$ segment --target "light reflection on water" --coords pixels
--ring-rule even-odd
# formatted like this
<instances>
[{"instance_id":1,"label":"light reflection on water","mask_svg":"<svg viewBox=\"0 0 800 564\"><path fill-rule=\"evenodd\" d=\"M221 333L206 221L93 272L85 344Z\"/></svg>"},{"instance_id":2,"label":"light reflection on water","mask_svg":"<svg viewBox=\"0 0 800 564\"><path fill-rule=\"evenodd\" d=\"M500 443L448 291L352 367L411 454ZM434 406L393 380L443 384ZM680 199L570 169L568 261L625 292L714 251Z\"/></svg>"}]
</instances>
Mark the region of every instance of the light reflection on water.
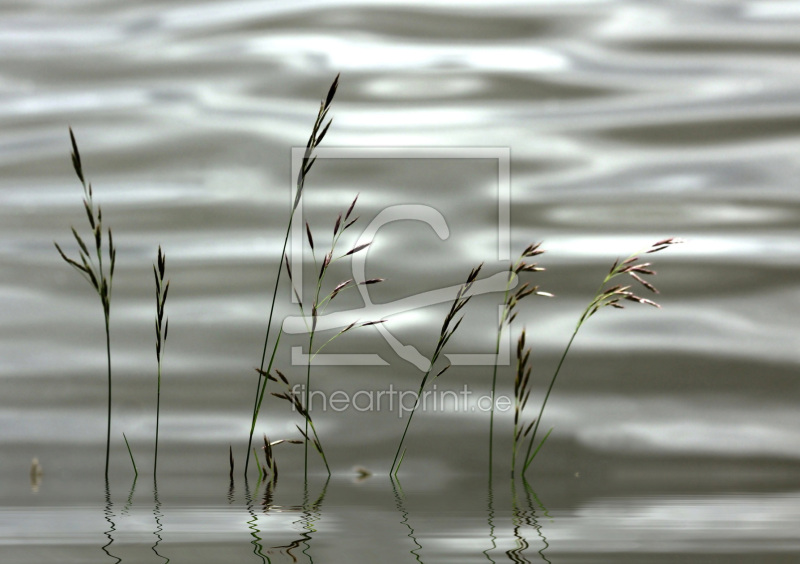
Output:
<instances>
[{"instance_id":1,"label":"light reflection on water","mask_svg":"<svg viewBox=\"0 0 800 564\"><path fill-rule=\"evenodd\" d=\"M640 561L770 559L797 553L798 505L797 331L800 122L798 2L754 2L646 4L631 1L517 2L380 2L144 1L120 5L39 1L0 6L0 494L0 542L6 563L41 562L39 550L96 560L111 524L110 558L190 561L241 560L398 561ZM510 147L512 159L511 253L543 239L541 286L557 298L533 305L525 319L541 379L550 372L584 304L613 260L671 235L688 243L655 258L663 311L630 310L593 319L579 337L545 416L555 429L536 472L535 491L498 482L486 489L486 414L449 411L421 415L404 467L410 475L399 488L378 477L357 486L340 479L355 463L383 471L402 428L396 413L320 413L318 421L337 475L324 493L286 481L274 491L237 482L224 501L214 477L227 477L228 445L241 452L249 424L253 367L258 359L290 192L289 148L304 144L320 97L339 70L343 75L326 144L331 147ZM388 278L369 298L385 307L392 332L401 342L429 355L442 311L434 307L391 316L391 303L458 283L481 260L488 272L500 272L494 163L345 159L320 162L308 181L304 217L322 234L357 192L364 227L388 204L427 204L445 217L451 236L444 241L412 222L398 222L382 231L369 255L367 275ZM76 130L87 172L120 252L111 321L115 387L115 431L126 431L141 467L147 467L154 427L151 264L159 243L169 256L171 341L166 354L162 429L165 476L156 493L142 476L136 490L114 480L107 501L96 469L102 453L104 363L100 306L80 280L61 263L51 245L81 223L80 190L69 165L68 124ZM319 367L317 385L326 390L413 388L421 373L396 355L376 332L364 331L338 343L336 351L381 354L386 367ZM475 299L453 353L490 351L499 295ZM487 393L487 371L482 367L452 369L438 385ZM270 403L257 431L289 435L296 421ZM129 473L127 453L119 439L112 448L112 477ZM25 480L33 457L45 468L40 491L30 495ZM279 294L278 315L297 314L287 292ZM288 345L277 364L295 378ZM301 460L290 452L281 463L288 477ZM505 369L499 393L511 394L510 369ZM352 295L339 303L356 311L365 304ZM495 460L496 473L508 471L504 453ZM497 418L505 435L509 415Z\"/></svg>"},{"instance_id":2,"label":"light reflection on water","mask_svg":"<svg viewBox=\"0 0 800 564\"><path fill-rule=\"evenodd\" d=\"M272 485L232 482L229 489L213 495L215 479L204 484L202 497L175 503L162 500L157 487L136 481L129 487L109 487L104 503L64 507L37 504L33 507L8 507L0 511L0 546L12 556L32 542L39 546L39 553L91 559L98 549L121 561L138 562L151 550L164 559L179 559L189 546L195 562L212 562L219 555L237 559L252 551L255 561L290 562L297 558L329 562L348 562L358 555L372 553L386 561L416 560L426 562L467 561L566 562L618 553L647 562L652 557L684 558L694 554L715 562L738 555L760 554L764 561L776 561L800 548L795 534L800 522L798 492L774 493L745 492L714 495L687 495L602 497L574 507L553 505L559 496L537 492L530 483L495 484L490 490L474 481L470 502L456 501L457 491L449 487L432 495L412 490L407 492L401 483L373 477L376 483L362 484L340 480Z\"/></svg>"}]
</instances>

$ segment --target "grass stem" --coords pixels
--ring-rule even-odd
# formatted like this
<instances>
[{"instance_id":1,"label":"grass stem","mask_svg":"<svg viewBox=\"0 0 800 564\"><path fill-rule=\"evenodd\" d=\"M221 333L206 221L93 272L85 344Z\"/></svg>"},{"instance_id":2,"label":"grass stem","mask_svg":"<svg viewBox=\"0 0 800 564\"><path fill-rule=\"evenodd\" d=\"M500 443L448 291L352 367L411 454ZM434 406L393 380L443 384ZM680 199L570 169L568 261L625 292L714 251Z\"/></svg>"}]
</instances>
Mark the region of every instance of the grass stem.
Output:
<instances>
[{"instance_id":1,"label":"grass stem","mask_svg":"<svg viewBox=\"0 0 800 564\"><path fill-rule=\"evenodd\" d=\"M155 438L154 457L154 480L157 475L158 448L160 419L160 406L162 371L162 360L168 334L168 320L164 316L164 308L168 294L170 282L168 280L164 283L165 273L165 257L159 245L158 251L157 264L153 264L156 288L156 306L157 306L155 323L156 335L157 379L157 405Z\"/></svg>"},{"instance_id":2,"label":"grass stem","mask_svg":"<svg viewBox=\"0 0 800 564\"><path fill-rule=\"evenodd\" d=\"M110 321L108 313L104 314L105 324L106 345L107 359L107 438L105 464L105 476L108 477L109 467L110 439L111 433L111 420L112 398L111 356L110 347Z\"/></svg>"},{"instance_id":3,"label":"grass stem","mask_svg":"<svg viewBox=\"0 0 800 564\"><path fill-rule=\"evenodd\" d=\"M69 258L58 243L53 242L62 259L78 271L86 281L92 285L99 297L103 308L106 338L106 347L108 366L108 402L107 433L105 467L105 478L108 480L110 452L112 389L111 388L112 378L110 344L110 307L116 252L111 229L107 229L109 268L105 268L103 262L103 239L102 210L100 206L95 207L93 197L92 185L85 178L80 155L74 133L70 127L69 131L72 148L72 161L75 172L82 184L84 193L83 204L90 227L95 249L94 257L90 256L89 248L75 229L70 229L78 245L79 261Z\"/></svg>"},{"instance_id":4,"label":"grass stem","mask_svg":"<svg viewBox=\"0 0 800 564\"><path fill-rule=\"evenodd\" d=\"M442 324L438 341L431 359L429 367L421 381L413 409L408 419L389 472L390 477L396 477L399 470L398 460L413 417L416 412L420 402L420 397L436 363L446 344L457 330L463 320L463 315L456 320L457 315L467 304L472 296L468 294L482 267L482 263L477 267L472 269L465 282L460 288ZM451 365L448 365L437 373L434 380L443 374Z\"/></svg>"}]
</instances>

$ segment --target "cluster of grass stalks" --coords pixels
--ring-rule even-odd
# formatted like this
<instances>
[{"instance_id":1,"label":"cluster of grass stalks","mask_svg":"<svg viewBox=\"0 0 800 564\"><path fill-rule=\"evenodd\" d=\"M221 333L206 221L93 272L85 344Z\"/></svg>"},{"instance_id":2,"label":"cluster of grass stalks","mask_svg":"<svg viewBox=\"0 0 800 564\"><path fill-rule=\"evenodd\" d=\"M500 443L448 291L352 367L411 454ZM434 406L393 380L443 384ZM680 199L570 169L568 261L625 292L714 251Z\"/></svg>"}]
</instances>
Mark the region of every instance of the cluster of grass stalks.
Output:
<instances>
[{"instance_id":1,"label":"cluster of grass stalks","mask_svg":"<svg viewBox=\"0 0 800 564\"><path fill-rule=\"evenodd\" d=\"M498 324L491 389L492 408L490 414L489 439L489 479L492 479L495 400L499 355L503 331L506 327L511 325L518 315L518 307L521 301L531 295L552 297L551 293L540 291L538 286L530 286L526 282L513 293L511 291L520 274L526 272L540 272L545 270L536 263L530 263L525 260L542 255L545 251L540 248L541 243L533 243L524 249L516 261L509 265L509 273L504 295L502 312Z\"/></svg>"},{"instance_id":2,"label":"cluster of grass stalks","mask_svg":"<svg viewBox=\"0 0 800 564\"><path fill-rule=\"evenodd\" d=\"M659 304L652 300L640 297L631 290L631 285L611 284L617 278L627 275L654 295L659 293L655 286L643 278L643 276L653 277L657 272L651 270L651 262L641 262L641 255L659 252L671 246L682 243L682 239L668 238L656 242L649 247L633 253L623 260L616 259L593 297L581 314L574 330L561 356L555 371L550 381L532 428L524 466L522 472L527 470L552 430L548 431L535 451L531 452L531 448L537 435L545 408L563 364L578 333L585 322L603 308L610 307L623 310L625 301L661 308Z\"/></svg>"},{"instance_id":3,"label":"cluster of grass stalks","mask_svg":"<svg viewBox=\"0 0 800 564\"><path fill-rule=\"evenodd\" d=\"M56 241L55 246L62 259L78 271L92 286L99 296L103 309L106 339L108 396L107 401L107 433L105 467L105 478L108 479L109 465L112 410L112 378L110 336L110 315L113 277L116 264L116 250L111 229L106 230L108 263L104 266L104 235L102 219L102 209L99 205L95 206L92 185L86 179L76 139L70 127L69 131L72 148L71 156L73 167L83 187L84 193L83 203L91 231L94 244L94 253L90 252L89 248L74 227L70 229L78 245L79 261L70 258ZM168 322L164 316L164 309L169 287L169 281L164 282L165 272L165 257L159 245L157 263L154 267L156 286L156 353L158 366L157 385L157 398L154 467L154 477L157 470L161 380L163 352L167 337ZM129 441L123 432L123 437L136 477L138 470Z\"/></svg>"},{"instance_id":4,"label":"cluster of grass stalks","mask_svg":"<svg viewBox=\"0 0 800 564\"><path fill-rule=\"evenodd\" d=\"M383 282L383 278L374 278L361 281L350 279L339 282L328 293L323 293L325 280L333 264L337 261L351 256L368 248L371 242L356 245L337 257L336 249L342 235L354 225L359 217L352 217L359 196L353 199L348 208L337 216L333 226L330 244L322 257L318 257L318 250L310 224L305 222L306 241L311 253L316 275L315 286L310 303L304 303L294 283L286 249L288 238L305 185L306 178L316 159L314 152L326 134L331 123L331 119L325 122L338 86L338 74L320 107L307 144L297 182L295 199L290 213L270 310L266 337L260 365L257 369L258 383L248 444L249 450L259 413L262 407L268 383L281 381L288 386L288 379L278 370L278 379L271 374L282 333L282 326L278 330L266 370L265 364L278 287L284 265L308 333L308 356L304 397L302 401L290 391L271 394L289 402L294 410L304 417L304 428L298 428L305 441L304 456L304 475L307 479L309 466L308 451L310 442L321 457L328 475L331 471L323 446L310 413L311 367L315 356L326 346L343 334L354 328L383 323L383 319L363 322L354 322L332 336L314 350L318 320L332 301L342 292L360 285L369 285Z\"/></svg>"},{"instance_id":5,"label":"cluster of grass stalks","mask_svg":"<svg viewBox=\"0 0 800 564\"><path fill-rule=\"evenodd\" d=\"M512 443L511 474L513 479L516 472L518 453L528 440L522 467L523 477L553 430L549 429L534 449L535 442L546 405L572 345L583 324L598 311L609 306L616 309L624 309L623 301L661 307L652 300L640 297L633 292L630 285L611 284L616 278L627 275L650 292L659 293L655 286L642 277L655 275L650 262L641 262L641 256L661 251L682 241L675 238L668 238L657 242L647 248L632 254L623 260L616 259L589 303L583 311L554 371L535 418L526 422L524 414L532 390L531 347L526 345L526 330L522 330L516 346L516 373L514 383L514 411ZM522 286L511 298L506 290L505 306L498 332L502 331L503 322L507 319L510 325L517 313L511 313L522 297L535 293L551 296L551 294ZM534 265L526 267L512 266L512 272L542 270ZM525 253L538 252L538 245L527 248L516 264L524 264ZM497 368L495 364L492 386L492 397L494 394ZM491 473L491 443L490 439L490 477Z\"/></svg>"},{"instance_id":6,"label":"cluster of grass stalks","mask_svg":"<svg viewBox=\"0 0 800 564\"><path fill-rule=\"evenodd\" d=\"M309 223L305 224L308 243L317 275L309 316L296 288L293 287L300 311L306 323L306 328L309 336L306 381L304 391L304 408L300 411L299 399L291 395L291 400L305 418L305 427L301 432L306 440L304 462L304 477L308 475L308 458L309 426L314 434L313 444L322 457L329 476L330 469L310 414L311 367L315 356L326 346L343 334L357 326L362 327L382 323L383 320L369 321L361 323L353 322L331 337L314 351L314 341L319 316L324 313L329 304L342 292L352 288L357 284L369 285L381 282L383 278L375 278L357 282L352 279L341 281L323 296L322 291L325 279L333 262L351 256L368 248L371 242L358 244L338 257L334 257L339 239L348 229L354 225L358 218L350 219L358 198L357 195L344 214L340 213L335 221L330 246L322 259L318 263L313 236ZM291 271L287 262L287 274L293 283ZM282 380L288 384L284 376L278 373ZM285 395L277 394L277 397L288 399Z\"/></svg>"},{"instance_id":7,"label":"cluster of grass stalks","mask_svg":"<svg viewBox=\"0 0 800 564\"><path fill-rule=\"evenodd\" d=\"M334 334L315 349L319 318L340 293L357 287L382 282L382 277L363 280L346 279L323 291L332 264L367 249L371 242L357 244L337 257L337 249L341 237L358 221L354 214L358 196L334 220L329 244L323 252L319 249L310 225L305 223L306 237L316 275L310 300L304 304L296 287L286 251L289 237L308 174L316 160L315 151L325 136L331 124L328 114L338 87L338 74L321 103L306 147L296 185L296 195L290 210L270 306L260 366L256 368L257 379L244 470L246 478L251 453L258 469L259 481L269 479L270 488L277 483L278 468L272 447L283 443L304 444L304 478L309 476L309 442L319 454L330 478L330 466L311 414L310 396L312 363L317 354L335 339L354 328L380 324L385 320L354 321ZM550 380L535 417L529 417L527 409L533 388L530 346L526 346L526 330L522 330L517 341L514 386L514 407L511 476L515 475L521 455L522 478L550 435L552 427L537 444L537 436L546 405L572 345L582 325L596 313L607 306L621 310L625 301L659 307L657 303L633 293L630 285L614 283L619 277L628 276L651 293L659 292L646 278L655 275L650 262L644 262L641 256L661 251L682 241L670 237L614 263L581 315ZM73 167L84 188L84 206L94 242L93 251L73 227L72 232L78 246L78 260L68 257L59 244L55 243L60 256L91 284L101 300L105 323L108 370L108 416L105 471L108 480L111 425L111 398L110 303L116 253L110 228L104 233L100 206L95 206L91 184L86 181L75 137L70 128ZM304 393L297 395L285 374L273 367L283 331L280 325L273 339L272 328L278 290L284 266L308 332L308 350ZM545 270L530 260L544 253L539 242L527 246L515 261L510 263L497 332L491 387L492 406L489 424L489 480L492 476L494 425L494 402L499 372L498 362L502 336L520 314L520 304L531 295L554 296L527 282L516 287L521 275ZM432 376L442 353L464 319L463 311L472 297L471 291L484 263L471 270L459 289L444 319L428 367L420 382L414 406L409 415L389 471L391 477L396 478L406 453L404 446L408 432L426 386L441 376L451 365L446 365ZM264 435L264 466L252 444L256 425L270 381L282 385L284 390L270 394L288 403L303 419L303 427L295 425L303 440L287 439L271 441ZM159 245L156 262L153 266L156 286L156 341L157 377L156 423L153 474L157 475L163 354L169 329L165 308L170 283L166 278L166 258ZM130 446L123 433L134 470L139 475ZM231 481L234 468L233 448L229 447ZM272 349L267 363L267 352L272 341Z\"/></svg>"},{"instance_id":8,"label":"cluster of grass stalks","mask_svg":"<svg viewBox=\"0 0 800 564\"><path fill-rule=\"evenodd\" d=\"M293 390L287 378L281 371L276 369L275 372L277 376L261 374L271 381L282 383L286 389L282 392L271 392L271 395L290 404L292 410L298 413L303 417L305 424L305 429L295 424L296 428L304 440L302 441L287 441L294 443L305 444L307 449L308 443L311 443L322 459L329 476L331 474L329 465L321 442L309 410L305 406L304 402ZM306 454L304 475L307 477L307 456ZM312 436L309 436L308 430L310 426Z\"/></svg>"},{"instance_id":9,"label":"cluster of grass stalks","mask_svg":"<svg viewBox=\"0 0 800 564\"><path fill-rule=\"evenodd\" d=\"M323 447L309 411L306 407L303 402L293 391L285 375L281 371L276 370L278 378L269 374L267 377L269 381L282 382L286 388L284 392L272 392L273 397L286 401L291 405L292 409L301 415L305 422L305 429L296 425L297 429L305 441L299 441L305 444L304 469L304 477L307 477L308 462L307 451L309 442L311 442L322 459L329 476L331 474L329 465ZM309 436L309 426L310 428L313 436Z\"/></svg>"},{"instance_id":10,"label":"cluster of grass stalks","mask_svg":"<svg viewBox=\"0 0 800 564\"><path fill-rule=\"evenodd\" d=\"M257 385L251 423L244 471L246 477L249 460L249 454L256 425L266 391L268 380L264 375L270 375L282 334L282 328L279 327L267 368L264 367L268 348L278 289L282 274L282 268L285 262L288 269L287 247L295 214L303 193L306 178L316 160L314 152L325 136L332 122L331 118L325 122L338 87L339 75L337 75L332 83L324 100L322 101L308 141L296 183L296 195L289 216L281 254L278 265L278 270L273 289L263 349L258 374Z\"/></svg>"},{"instance_id":11,"label":"cluster of grass stalks","mask_svg":"<svg viewBox=\"0 0 800 564\"><path fill-rule=\"evenodd\" d=\"M269 440L265 433L263 437L264 446L262 448L264 452L265 461L263 467L259 462L255 449L253 453L259 473L259 480L265 480L269 479L269 484L273 487L277 486L278 474L278 468L276 459L273 451L273 447L282 444L302 444L303 441L295 440L289 440L281 439L273 441Z\"/></svg>"}]
</instances>

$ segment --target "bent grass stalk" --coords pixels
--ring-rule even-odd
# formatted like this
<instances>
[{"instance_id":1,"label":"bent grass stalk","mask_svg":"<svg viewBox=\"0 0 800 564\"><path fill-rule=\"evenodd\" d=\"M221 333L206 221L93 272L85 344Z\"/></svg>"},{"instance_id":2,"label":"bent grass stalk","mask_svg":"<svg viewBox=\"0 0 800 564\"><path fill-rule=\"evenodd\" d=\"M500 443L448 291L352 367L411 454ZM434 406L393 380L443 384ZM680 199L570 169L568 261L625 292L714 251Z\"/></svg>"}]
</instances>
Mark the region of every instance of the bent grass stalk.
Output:
<instances>
[{"instance_id":1,"label":"bent grass stalk","mask_svg":"<svg viewBox=\"0 0 800 564\"><path fill-rule=\"evenodd\" d=\"M138 471L132 452L131 448L127 439L127 438L123 432L123 437L130 457L135 474L135 479L138 478Z\"/></svg>"},{"instance_id":2,"label":"bent grass stalk","mask_svg":"<svg viewBox=\"0 0 800 564\"><path fill-rule=\"evenodd\" d=\"M492 407L490 414L489 437L489 481L492 477L493 449L493 429L495 409L495 397L499 354L503 330L506 325L511 325L518 313L515 309L521 300L533 294L542 296L553 297L549 292L539 292L538 286L530 287L526 282L512 295L511 289L515 281L521 272L538 272L546 270L535 263L526 263L525 259L534 257L544 253L540 248L541 242L529 245L515 262L509 265L509 275L503 299L503 308L498 325L491 391Z\"/></svg>"},{"instance_id":3,"label":"bent grass stalk","mask_svg":"<svg viewBox=\"0 0 800 564\"><path fill-rule=\"evenodd\" d=\"M389 472L390 477L396 477L406 451L401 452L411 422L420 402L420 398L436 362L445 346L452 336L457 330L463 320L463 315L450 327L460 310L464 308L473 296L467 296L483 265L483 263L471 270L466 281L460 288L443 322L439 338L428 368L421 381L414 406L408 419ZM443 374L450 367L449 363L435 375L434 380Z\"/></svg>"},{"instance_id":4,"label":"bent grass stalk","mask_svg":"<svg viewBox=\"0 0 800 564\"><path fill-rule=\"evenodd\" d=\"M105 470L105 478L108 480L110 447L112 387L110 341L110 306L113 276L115 267L116 251L113 241L111 229L107 229L109 266L107 276L103 263L103 252L102 245L103 239L102 212L100 206L95 208L91 183L88 183L84 175L80 155L72 128L69 132L72 146L72 159L73 167L83 187L84 195L83 202L94 240L95 250L93 258L84 241L73 227L72 233L79 246L79 262L68 257L56 241L54 244L62 259L73 267L90 283L97 293L102 303L105 325L107 361L108 396L107 407L107 436Z\"/></svg>"},{"instance_id":5,"label":"bent grass stalk","mask_svg":"<svg viewBox=\"0 0 800 564\"><path fill-rule=\"evenodd\" d=\"M532 449L542 416L556 380L566 357L577 334L584 323L602 308L609 306L618 309L625 309L621 302L625 300L660 308L659 304L651 300L639 297L630 290L631 286L615 285L607 288L608 283L619 276L627 274L640 284L653 293L659 293L655 287L641 276L652 276L657 273L650 269L651 263L647 262L639 262L641 254L650 254L658 252L683 241L676 238L668 238L655 243L648 248L637 252L622 261L617 259L600 285L592 300L582 313L555 370L543 400L533 428L525 457L525 464L522 471L524 475L551 432L548 432L533 452Z\"/></svg>"},{"instance_id":6,"label":"bent grass stalk","mask_svg":"<svg viewBox=\"0 0 800 564\"><path fill-rule=\"evenodd\" d=\"M245 468L244 472L246 477L249 461L249 455L256 423L264 397L268 380L263 377L262 373L269 373L272 368L282 332L280 327L266 371L264 368L273 316L283 265L287 258L286 250L295 212L300 201L304 187L305 178L316 160L314 151L322 140L331 124L332 118L323 126L338 86L339 77L338 73L327 93L325 100L321 102L319 111L313 127L311 135L308 141L296 185L296 196L290 213L277 273L275 281L260 365L251 424L245 461Z\"/></svg>"},{"instance_id":7,"label":"bent grass stalk","mask_svg":"<svg viewBox=\"0 0 800 564\"><path fill-rule=\"evenodd\" d=\"M165 272L165 257L159 245L158 251L157 264L153 265L156 289L156 304L157 308L155 324L156 334L157 378L157 411L155 441L154 462L154 480L157 475L158 444L159 434L160 408L160 399L162 372L162 364L164 348L166 343L168 331L168 319L164 319L164 306L167 298L170 281L164 282Z\"/></svg>"}]
</instances>

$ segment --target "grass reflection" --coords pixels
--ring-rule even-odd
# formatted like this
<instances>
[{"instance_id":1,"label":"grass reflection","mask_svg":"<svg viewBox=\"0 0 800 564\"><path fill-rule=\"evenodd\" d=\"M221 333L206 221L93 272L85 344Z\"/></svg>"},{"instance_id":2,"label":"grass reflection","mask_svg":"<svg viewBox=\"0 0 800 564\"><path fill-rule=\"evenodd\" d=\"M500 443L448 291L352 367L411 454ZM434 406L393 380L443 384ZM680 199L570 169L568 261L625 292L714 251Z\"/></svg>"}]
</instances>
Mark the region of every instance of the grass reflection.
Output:
<instances>
[{"instance_id":1,"label":"grass reflection","mask_svg":"<svg viewBox=\"0 0 800 564\"><path fill-rule=\"evenodd\" d=\"M491 551L497 549L497 539L495 532L496 527L495 522L494 495L493 486L490 480L488 484L487 501L487 522L489 530L489 538L492 545L483 552L487 560L493 564L496 564L495 560L491 557Z\"/></svg>"},{"instance_id":2,"label":"grass reflection","mask_svg":"<svg viewBox=\"0 0 800 564\"><path fill-rule=\"evenodd\" d=\"M163 514L161 510L161 502L158 493L157 481L154 478L153 491L153 497L154 501L153 514L156 527L153 534L157 539L151 548L154 553L166 563L167 563L171 560L158 552L158 547L163 539L161 535L163 528L162 522Z\"/></svg>"},{"instance_id":3,"label":"grass reflection","mask_svg":"<svg viewBox=\"0 0 800 564\"><path fill-rule=\"evenodd\" d=\"M113 559L115 563L120 563L121 559L110 552L110 548L114 541L114 533L116 529L115 515L113 511L113 504L111 496L109 480L105 479L105 495L104 518L110 526L103 534L107 537L108 541L105 545L101 546L101 550L108 556Z\"/></svg>"},{"instance_id":4,"label":"grass reflection","mask_svg":"<svg viewBox=\"0 0 800 564\"><path fill-rule=\"evenodd\" d=\"M525 504L521 506L518 500L516 481L511 480L512 508L512 531L517 546L506 553L513 562L522 562L527 563L531 562L524 553L530 546L522 527L530 527L535 531L541 542L542 546L537 552L540 560L552 564L544 553L549 546L548 542L542 531L542 528L537 517L535 500L546 514L546 509L541 503L527 480L523 479L523 484L525 491Z\"/></svg>"},{"instance_id":5,"label":"grass reflection","mask_svg":"<svg viewBox=\"0 0 800 564\"><path fill-rule=\"evenodd\" d=\"M251 492L248 482L245 479L245 496L246 510L250 517L246 522L252 539L253 553L258 556L261 562L272 562L271 558L277 555L288 556L292 562L299 562L299 557L295 552L298 548L310 564L315 561L310 552L312 539L317 531L317 524L322 518L321 508L324 501L329 483L329 478L323 485L317 497L311 500L308 482L304 482L302 504L293 506L284 506L276 504L274 499L276 483L272 481L265 481L265 488L259 504L261 509L260 513L267 515L272 514L273 519L279 519L282 515L295 513L301 516L292 522L292 526L297 526L301 529L300 536L288 544L272 546L265 549L265 540L262 535L264 530L260 523L261 517L256 509L256 499L258 499L261 480L256 484L255 490ZM228 492L229 503L233 500L234 490L232 482Z\"/></svg>"},{"instance_id":6,"label":"grass reflection","mask_svg":"<svg viewBox=\"0 0 800 564\"><path fill-rule=\"evenodd\" d=\"M114 564L131 560L169 563L185 549L200 548L248 551L255 556L240 555L244 560L265 563L299 562L312 564L331 556L331 539L346 534L357 550L371 551L370 543L377 538L397 540L399 545L382 547L382 561L444 562L477 558L489 562L550 563L549 545L542 523L547 524L548 512L529 483L523 480L509 482L510 489L483 482L485 496L463 498L464 489L450 490L457 498L446 495L405 491L400 480L391 479L366 488L339 481L336 498L354 501L367 520L377 525L389 524L388 537L376 537L370 526L346 526L337 516L340 505L330 508L323 520L323 506L330 490L330 481L285 483L280 491L273 480L261 480L254 484L222 482L218 500L222 512L203 504L191 510L162 503L158 481L153 480L151 494L141 499L136 497L138 485L135 478L123 496L121 491L115 501L110 484L106 482L102 510L106 525L103 529L104 541L100 549ZM214 531L228 531L225 538L207 537L217 518L223 527ZM376 507L373 497L377 492L384 500ZM212 562L209 552L197 562ZM129 556L132 549L139 551L137 558ZM289 498L292 504L281 504L281 498ZM170 542L165 555L165 541L169 538Z\"/></svg>"},{"instance_id":7,"label":"grass reflection","mask_svg":"<svg viewBox=\"0 0 800 564\"><path fill-rule=\"evenodd\" d=\"M408 528L408 535L417 547L409 551L415 557L416 561L422 563L423 561L419 552L422 548L421 544L418 542L415 531L410 522L409 513L405 506L405 495L399 480L396 477L390 476L391 484L393 489L395 500L395 504L398 511L402 516L401 524Z\"/></svg>"}]
</instances>

